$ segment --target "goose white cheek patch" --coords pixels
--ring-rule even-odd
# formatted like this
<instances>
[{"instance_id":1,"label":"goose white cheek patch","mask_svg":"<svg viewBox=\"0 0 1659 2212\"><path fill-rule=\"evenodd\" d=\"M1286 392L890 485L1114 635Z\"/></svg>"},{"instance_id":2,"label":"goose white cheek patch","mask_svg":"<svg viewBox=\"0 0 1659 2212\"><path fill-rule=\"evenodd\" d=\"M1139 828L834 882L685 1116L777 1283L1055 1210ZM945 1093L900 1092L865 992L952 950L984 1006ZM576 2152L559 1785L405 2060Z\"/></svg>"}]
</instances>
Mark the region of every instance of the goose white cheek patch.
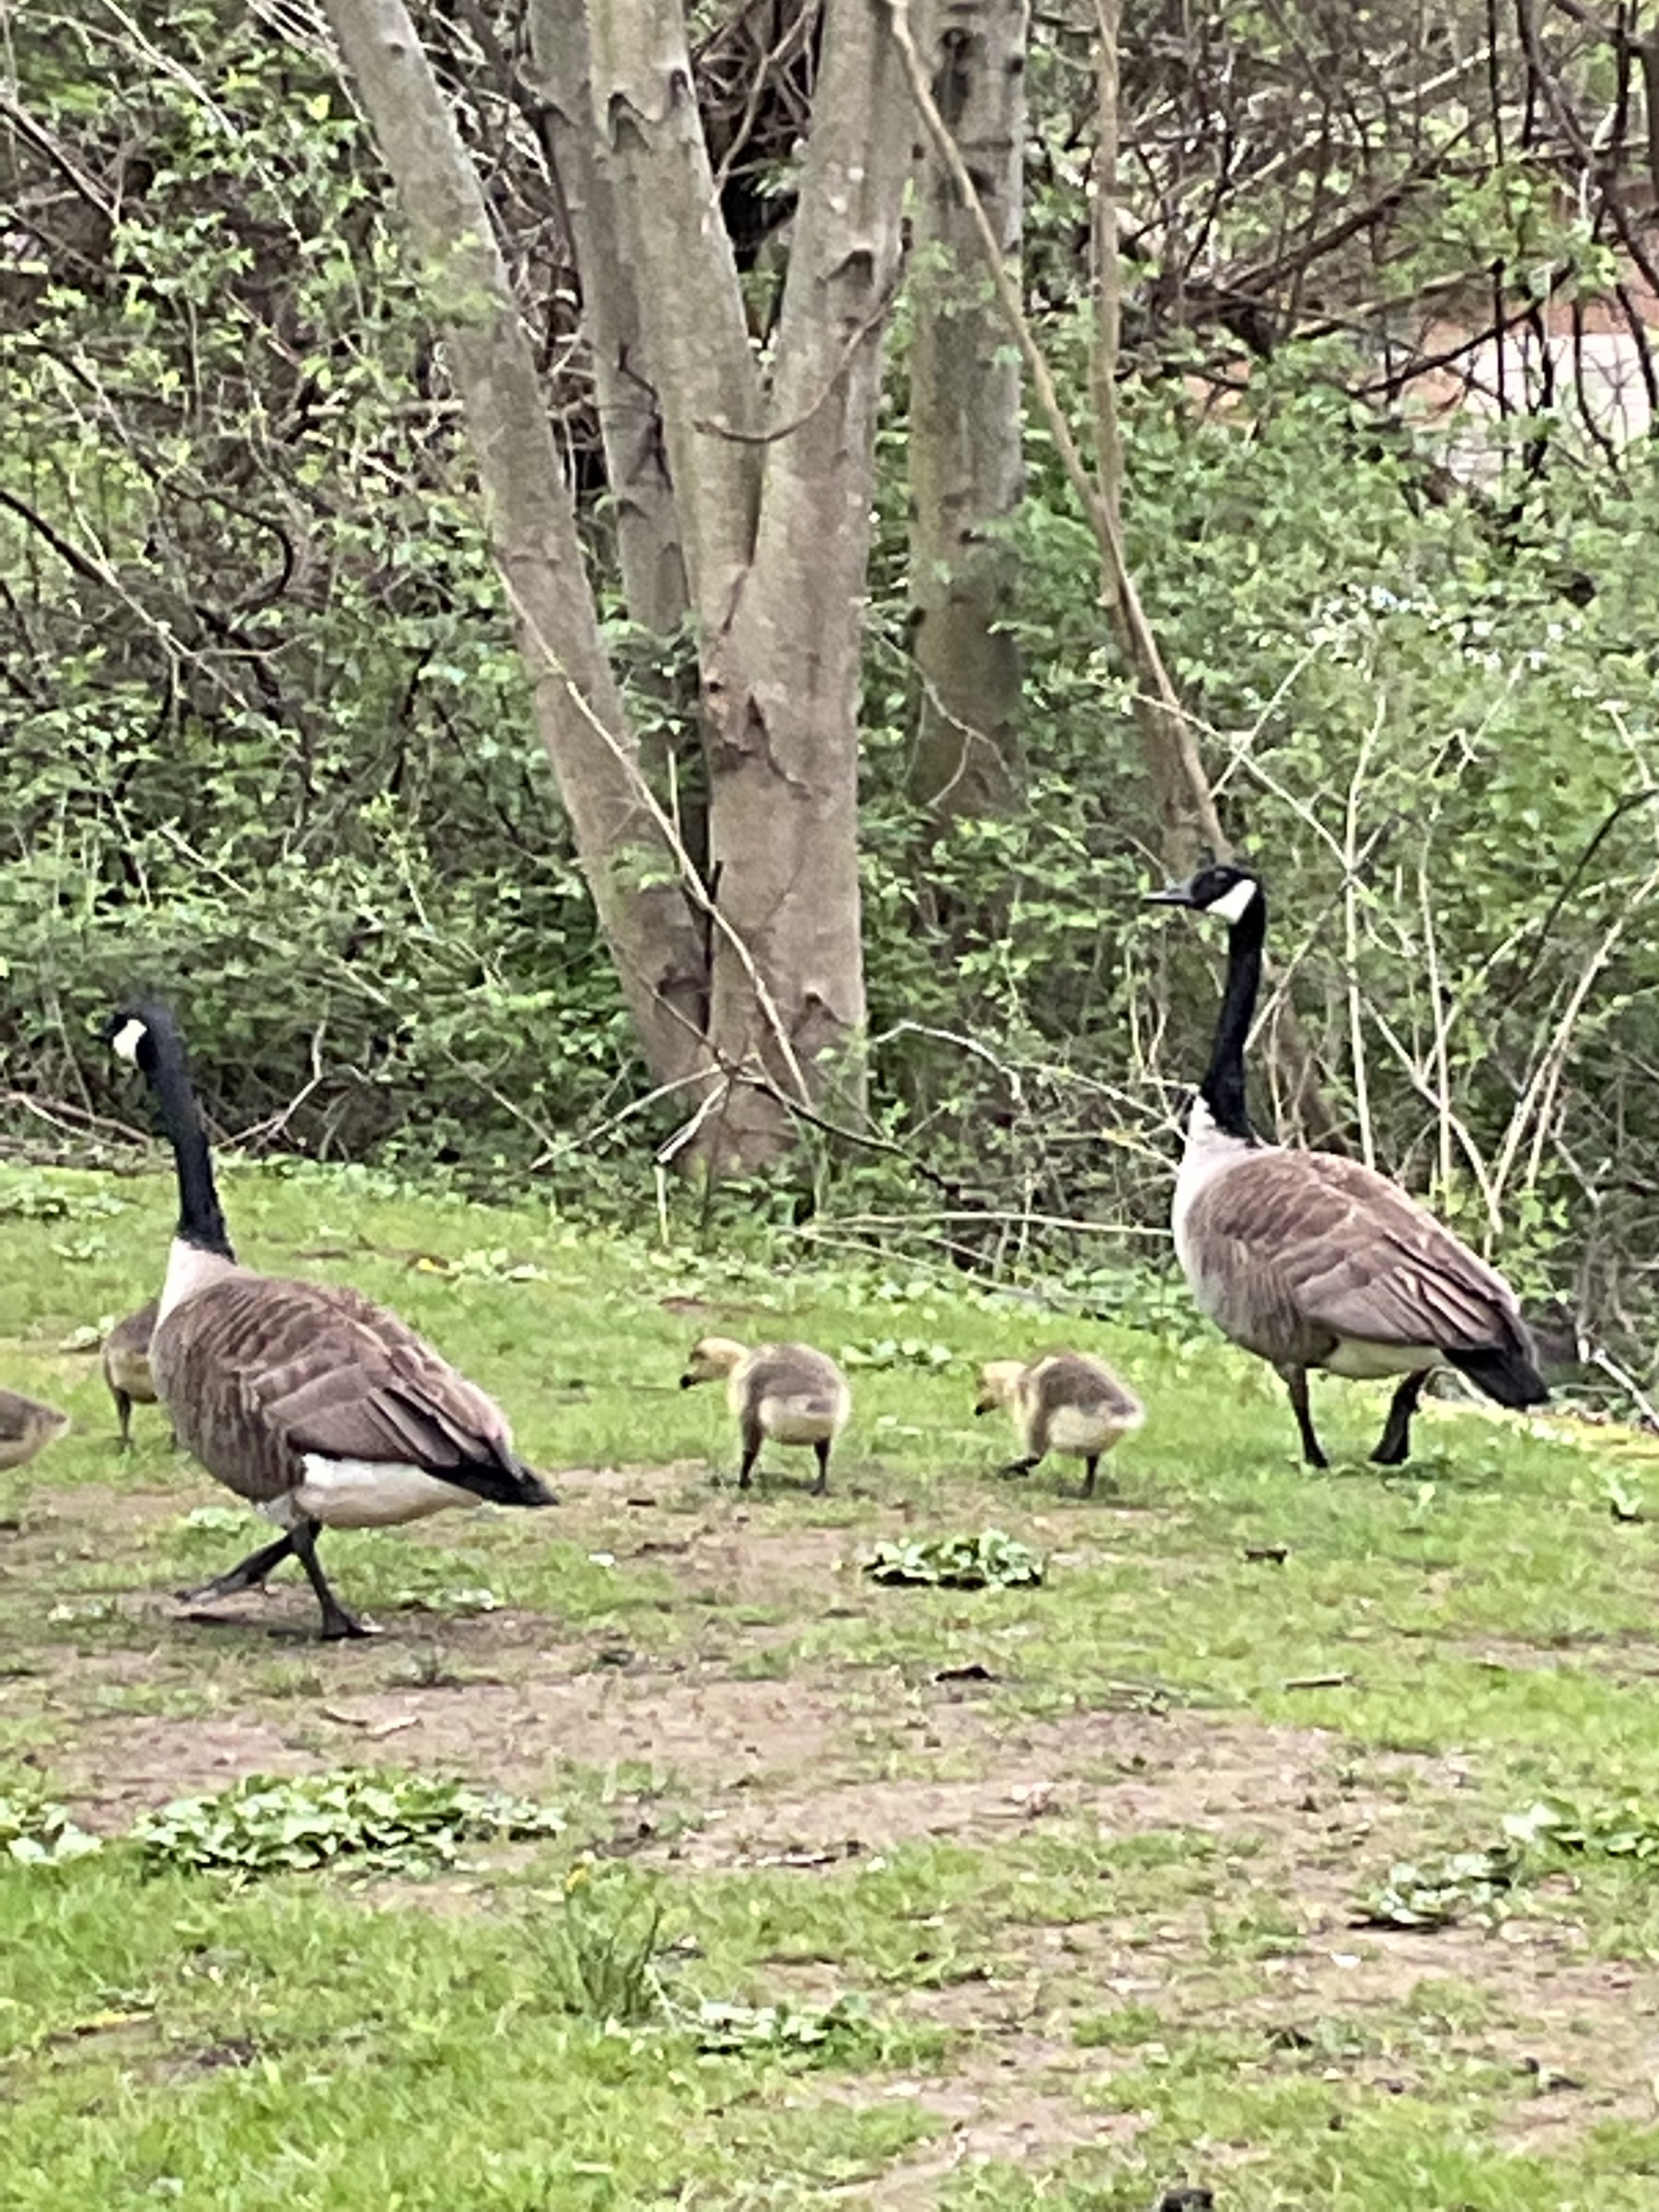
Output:
<instances>
[{"instance_id":1,"label":"goose white cheek patch","mask_svg":"<svg viewBox=\"0 0 1659 2212\"><path fill-rule=\"evenodd\" d=\"M136 1018L130 1018L111 1040L112 1051L122 1059L136 1063L140 1043L147 1033L145 1024Z\"/></svg>"},{"instance_id":2,"label":"goose white cheek patch","mask_svg":"<svg viewBox=\"0 0 1659 2212\"><path fill-rule=\"evenodd\" d=\"M1209 903L1205 911L1220 917L1230 925L1237 924L1255 897L1257 885L1249 878L1242 879L1219 897Z\"/></svg>"}]
</instances>

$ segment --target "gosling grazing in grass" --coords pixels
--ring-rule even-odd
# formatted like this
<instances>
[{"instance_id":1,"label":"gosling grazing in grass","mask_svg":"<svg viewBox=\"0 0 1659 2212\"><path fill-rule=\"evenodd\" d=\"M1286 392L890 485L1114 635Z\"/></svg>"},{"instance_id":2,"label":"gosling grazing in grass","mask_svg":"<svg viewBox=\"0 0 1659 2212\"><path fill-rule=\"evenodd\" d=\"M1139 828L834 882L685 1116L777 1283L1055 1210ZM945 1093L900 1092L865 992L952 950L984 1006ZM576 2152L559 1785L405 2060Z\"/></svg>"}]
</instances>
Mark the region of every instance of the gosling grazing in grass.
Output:
<instances>
[{"instance_id":1,"label":"gosling grazing in grass","mask_svg":"<svg viewBox=\"0 0 1659 2212\"><path fill-rule=\"evenodd\" d=\"M131 1409L134 1404L155 1405L160 1402L149 1358L150 1342L159 1312L159 1299L153 1299L115 1326L107 1334L101 1348L101 1371L118 1412L120 1450L125 1453L131 1449Z\"/></svg>"},{"instance_id":2,"label":"gosling grazing in grass","mask_svg":"<svg viewBox=\"0 0 1659 2212\"><path fill-rule=\"evenodd\" d=\"M210 1152L190 1082L183 1040L168 1009L152 1002L117 1013L106 1029L113 1049L143 1070L173 1151L180 1211L149 1352L155 1383L181 1441L214 1476L278 1524L283 1534L186 1599L217 1599L261 1585L283 1559L297 1556L319 1604L325 1639L368 1633L334 1597L316 1557L320 1529L392 1525L484 1499L520 1508L551 1505L553 1495L515 1454L502 1411L394 1315L351 1288L267 1277L236 1263L216 1189Z\"/></svg>"},{"instance_id":3,"label":"gosling grazing in grass","mask_svg":"<svg viewBox=\"0 0 1659 2212\"><path fill-rule=\"evenodd\" d=\"M1028 1364L1014 1360L993 1361L981 1369L975 1412L979 1416L1006 1407L1022 1448L1022 1456L1002 1470L1007 1474L1029 1474L1050 1451L1081 1457L1085 1462L1084 1496L1094 1495L1099 1462L1122 1437L1143 1425L1145 1409L1137 1396L1100 1360L1074 1351L1056 1351Z\"/></svg>"},{"instance_id":4,"label":"gosling grazing in grass","mask_svg":"<svg viewBox=\"0 0 1659 2212\"><path fill-rule=\"evenodd\" d=\"M1267 903L1261 880L1251 870L1211 864L1187 882L1147 896L1218 916L1229 925L1229 969L1209 1065L1192 1107L1172 1206L1175 1249L1197 1304L1234 1342L1273 1364L1286 1383L1307 1464L1328 1465L1311 1421L1307 1379L1311 1368L1358 1380L1398 1376L1399 1381L1373 1461L1395 1466L1408 1458L1410 1423L1431 1370L1449 1364L1501 1406L1522 1408L1548 1398L1516 1297L1504 1279L1394 1182L1364 1164L1334 1155L1283 1149L1255 1133L1246 1110L1244 1052L1261 982Z\"/></svg>"},{"instance_id":5,"label":"gosling grazing in grass","mask_svg":"<svg viewBox=\"0 0 1659 2212\"><path fill-rule=\"evenodd\" d=\"M694 1344L680 1381L681 1389L725 1378L728 1405L739 1426L742 1449L738 1487L748 1488L764 1440L790 1446L812 1446L818 1470L811 1494L823 1495L827 1488L831 1447L850 1418L852 1392L836 1363L811 1347L795 1343L764 1344L750 1348L727 1338L709 1336Z\"/></svg>"},{"instance_id":6,"label":"gosling grazing in grass","mask_svg":"<svg viewBox=\"0 0 1659 2212\"><path fill-rule=\"evenodd\" d=\"M44 1447L67 1431L70 1426L69 1417L54 1407L5 1389L0 1389L0 1471L21 1467L33 1458Z\"/></svg>"}]
</instances>

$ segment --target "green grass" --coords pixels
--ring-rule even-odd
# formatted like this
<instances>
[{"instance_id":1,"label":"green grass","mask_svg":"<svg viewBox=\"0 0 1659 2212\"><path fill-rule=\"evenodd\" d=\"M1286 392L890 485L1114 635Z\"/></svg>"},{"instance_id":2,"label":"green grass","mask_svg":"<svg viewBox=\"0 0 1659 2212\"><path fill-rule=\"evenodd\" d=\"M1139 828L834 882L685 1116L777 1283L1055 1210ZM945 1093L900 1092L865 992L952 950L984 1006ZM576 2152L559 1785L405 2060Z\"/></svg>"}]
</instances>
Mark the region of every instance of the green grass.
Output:
<instances>
[{"instance_id":1,"label":"green grass","mask_svg":"<svg viewBox=\"0 0 1659 2212\"><path fill-rule=\"evenodd\" d=\"M499 1212L346 1174L238 1168L225 1177L234 1233L255 1264L356 1283L400 1310L501 1398L563 1503L547 1516L485 1511L326 1543L339 1590L387 1632L368 1646L319 1648L302 1586L187 1618L168 1595L251 1549L260 1529L139 1411L126 1462L87 1334L154 1291L172 1217L167 1180L1 1170L0 1380L64 1405L75 1431L0 1488L0 1794L46 1790L112 1839L97 1856L44 1870L0 1860L0 2209L176 2204L214 2212L818 2204L1144 2209L1185 2175L1233 2212L1632 2211L1656 2202L1659 1884L1644 1863L1540 1863L1486 1924L1406 1936L1351 1924L1350 1907L1390 1866L1495 1841L1502 1815L1548 1790L1588 1803L1659 1793L1659 1566L1649 1524L1612 1517L1607 1483L1659 1492L1641 1439L1436 1406L1412 1468L1388 1476L1365 1464L1383 1393L1328 1384L1318 1410L1337 1468L1308 1474L1276 1380L1180 1318L1162 1329L1077 1322L901 1270L892 1279L592 1237L532 1206ZM149 1869L120 1835L141 1810L261 1771L350 1765L432 1769L558 1807L560 1834L476 1851L426 1877L293 1874L250 1882ZM772 1454L772 1480L740 1495L721 1395L676 1387L690 1340L710 1328L855 1349L855 1414L824 1500L806 1495L810 1455ZM1107 1463L1110 1492L1085 1503L1073 1462L1004 1482L1006 1432L970 1414L976 1363L1066 1340L1105 1353L1146 1397L1148 1425ZM878 1587L859 1571L872 1545L996 1528L1047 1555L1043 1587L974 1591ZM703 2004L753 2008L740 2051L701 2028Z\"/></svg>"}]
</instances>

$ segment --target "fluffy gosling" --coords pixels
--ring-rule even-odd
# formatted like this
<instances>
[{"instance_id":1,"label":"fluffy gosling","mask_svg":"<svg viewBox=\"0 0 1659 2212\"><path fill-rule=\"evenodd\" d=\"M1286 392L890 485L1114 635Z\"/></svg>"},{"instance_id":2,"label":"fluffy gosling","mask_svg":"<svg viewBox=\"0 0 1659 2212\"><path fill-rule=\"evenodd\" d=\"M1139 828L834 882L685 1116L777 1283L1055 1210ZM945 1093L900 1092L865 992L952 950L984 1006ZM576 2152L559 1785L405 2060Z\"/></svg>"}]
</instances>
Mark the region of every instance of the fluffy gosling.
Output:
<instances>
[{"instance_id":1,"label":"fluffy gosling","mask_svg":"<svg viewBox=\"0 0 1659 2212\"><path fill-rule=\"evenodd\" d=\"M764 1440L791 1446L811 1444L819 1469L811 1494L823 1495L827 1489L830 1448L851 1416L851 1390L836 1362L813 1348L796 1343L765 1344L749 1348L730 1339L711 1335L694 1344L680 1381L681 1389L725 1378L730 1410L738 1424L743 1453L738 1478L739 1488L748 1488Z\"/></svg>"},{"instance_id":2,"label":"fluffy gosling","mask_svg":"<svg viewBox=\"0 0 1659 2212\"><path fill-rule=\"evenodd\" d=\"M21 1467L70 1426L68 1416L53 1407L9 1390L0 1389L0 1471Z\"/></svg>"},{"instance_id":3,"label":"fluffy gosling","mask_svg":"<svg viewBox=\"0 0 1659 2212\"><path fill-rule=\"evenodd\" d=\"M134 1404L153 1405L160 1402L149 1361L150 1340L159 1313L159 1299L154 1299L116 1325L105 1339L101 1349L102 1374L115 1404L119 1427L119 1449L124 1454L131 1449L131 1409Z\"/></svg>"},{"instance_id":4,"label":"fluffy gosling","mask_svg":"<svg viewBox=\"0 0 1659 2212\"><path fill-rule=\"evenodd\" d=\"M1145 1416L1141 1402L1101 1360L1074 1352L1062 1351L1045 1355L1030 1364L1009 1359L988 1363L981 1370L975 1413L982 1416L1002 1406L1008 1409L1024 1455L1002 1470L1007 1474L1029 1474L1050 1450L1083 1458L1086 1465L1083 1495L1094 1495L1099 1461L1122 1437L1142 1426Z\"/></svg>"}]
</instances>

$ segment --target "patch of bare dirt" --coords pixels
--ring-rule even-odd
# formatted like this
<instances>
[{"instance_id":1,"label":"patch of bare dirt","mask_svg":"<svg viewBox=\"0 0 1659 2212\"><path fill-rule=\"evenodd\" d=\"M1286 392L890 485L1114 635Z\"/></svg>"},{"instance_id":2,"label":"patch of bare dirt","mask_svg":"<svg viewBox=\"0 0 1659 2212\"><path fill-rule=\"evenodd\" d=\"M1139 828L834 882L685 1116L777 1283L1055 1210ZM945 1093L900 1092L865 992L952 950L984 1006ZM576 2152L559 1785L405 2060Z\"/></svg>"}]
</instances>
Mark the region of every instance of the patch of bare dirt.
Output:
<instances>
[{"instance_id":1,"label":"patch of bare dirt","mask_svg":"<svg viewBox=\"0 0 1659 2212\"><path fill-rule=\"evenodd\" d=\"M75 1746L57 1759L77 1818L93 1832L112 1835L126 1828L139 1813L185 1796L217 1792L251 1772L289 1774L313 1770L319 1765L270 1722L248 1718L150 1719L124 1717L85 1727Z\"/></svg>"},{"instance_id":2,"label":"patch of bare dirt","mask_svg":"<svg viewBox=\"0 0 1659 2212\"><path fill-rule=\"evenodd\" d=\"M1008 2039L993 2052L976 2055L948 2075L933 2075L879 2084L849 2085L841 2097L863 2106L879 2100L915 2102L938 2126L932 2137L874 2180L837 2193L845 2202L880 2205L884 2212L926 2212L939 2202L941 2187L963 2168L994 2162L1032 2171L1077 2149L1123 2145L1133 2141L1147 2123L1142 2113L1090 2112L1079 2105L1064 2077L1086 2075L1091 2055L1030 2034Z\"/></svg>"}]
</instances>

